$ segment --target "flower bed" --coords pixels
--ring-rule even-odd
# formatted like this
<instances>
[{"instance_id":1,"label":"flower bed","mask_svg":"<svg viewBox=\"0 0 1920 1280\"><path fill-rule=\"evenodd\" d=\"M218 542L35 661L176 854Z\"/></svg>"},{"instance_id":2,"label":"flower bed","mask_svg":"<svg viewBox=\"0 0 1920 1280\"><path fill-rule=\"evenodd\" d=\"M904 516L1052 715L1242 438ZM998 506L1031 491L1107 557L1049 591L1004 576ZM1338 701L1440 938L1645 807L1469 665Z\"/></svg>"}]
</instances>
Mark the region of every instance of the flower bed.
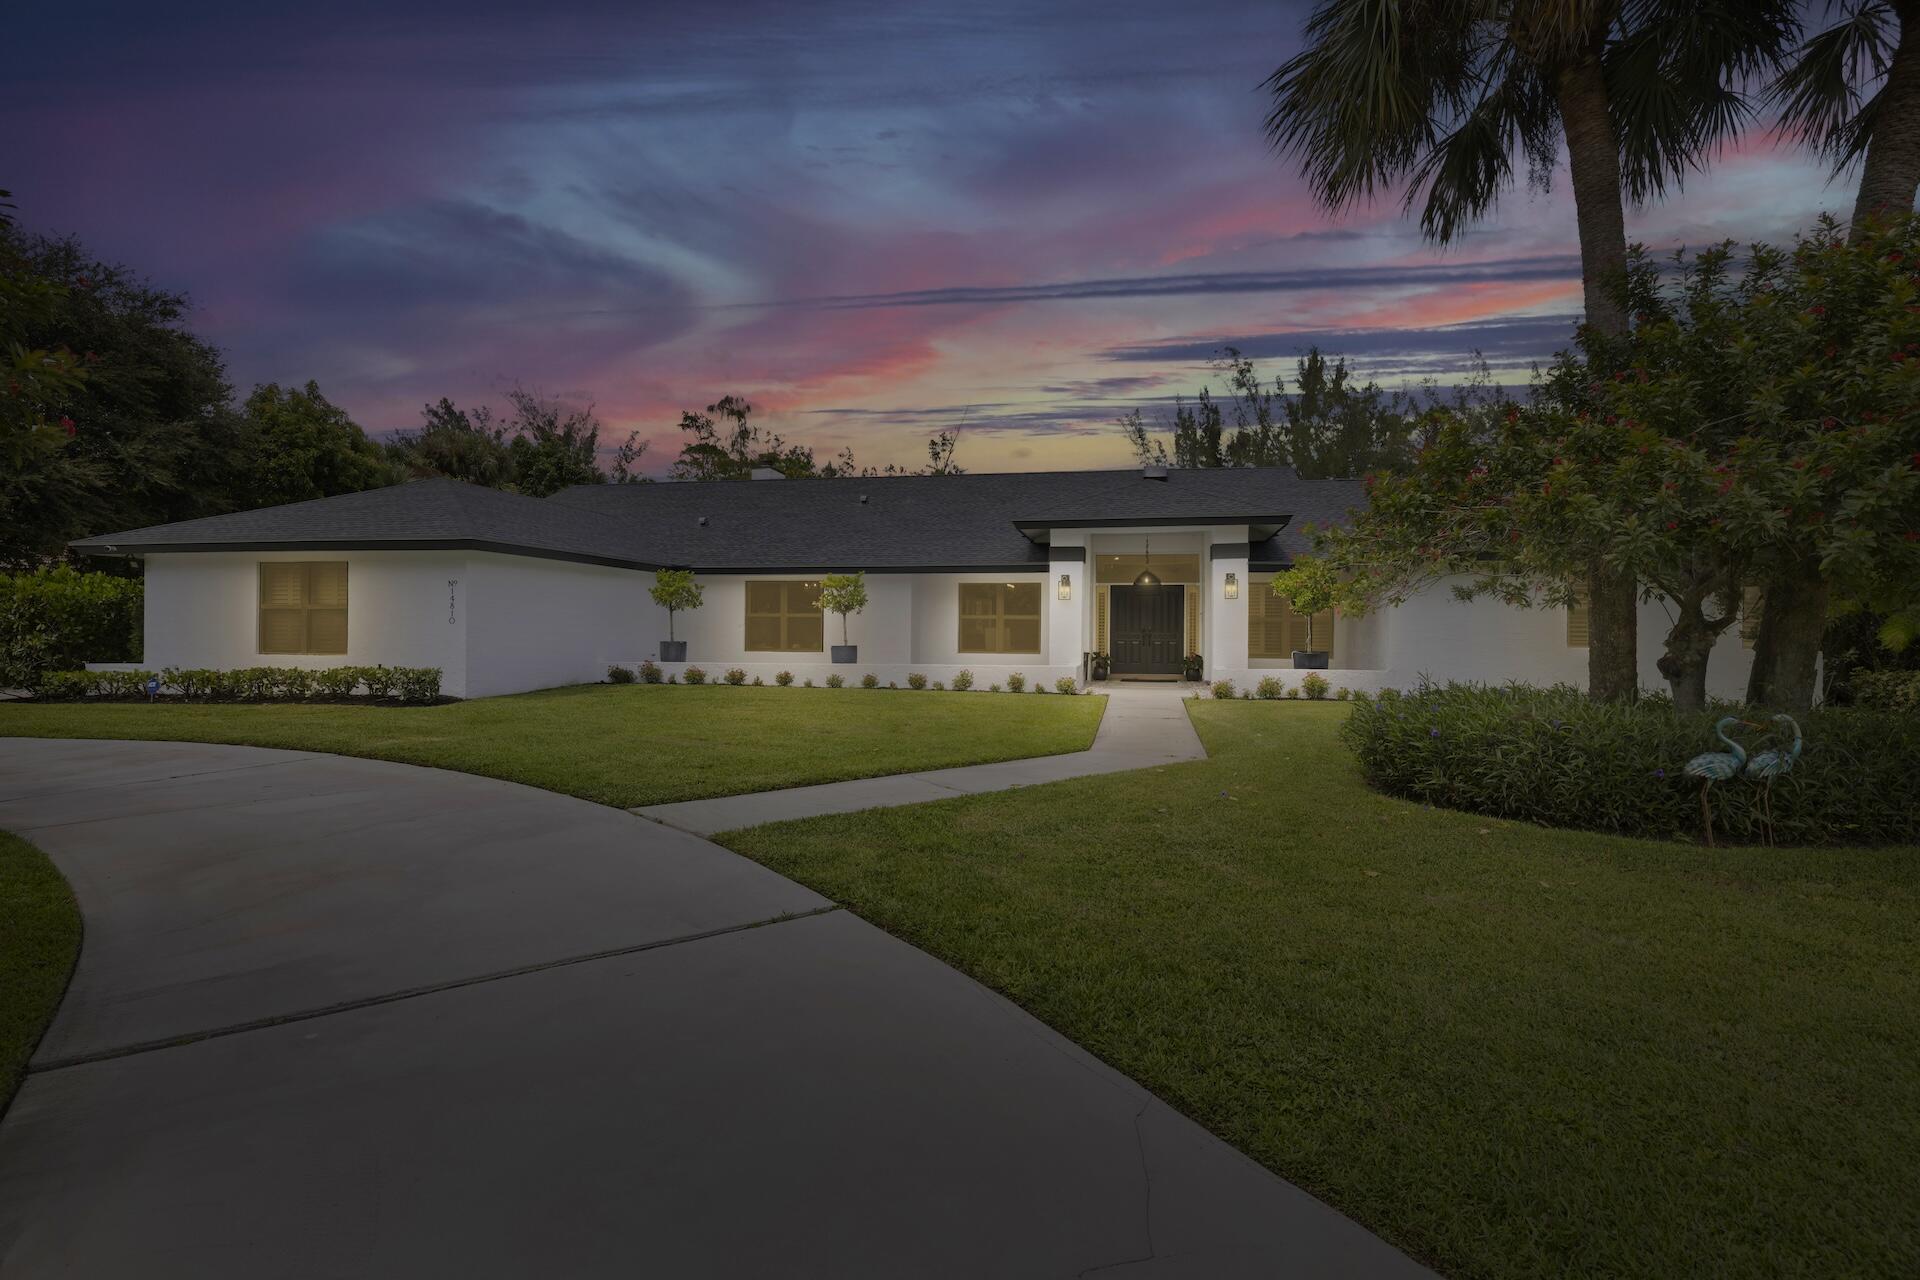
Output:
<instances>
[{"instance_id":1,"label":"flower bed","mask_svg":"<svg viewBox=\"0 0 1920 1280\"><path fill-rule=\"evenodd\" d=\"M1685 762L1702 752L1724 750L1713 734L1714 723L1733 708L1682 716L1661 698L1630 705L1593 702L1580 689L1449 685L1360 699L1342 731L1370 784L1391 794L1440 806L1559 826L1661 838L1701 838L1700 781L1683 774ZM1772 784L1773 837L1778 844L1860 844L1913 842L1920 834L1920 718L1860 710L1831 710L1800 717L1806 747L1793 771ZM1761 784L1739 776L1710 790L1716 835L1727 842L1758 842L1763 836ZM1776 745L1765 731L1741 728L1734 735L1752 752ZM1765 724L1765 713L1742 713Z\"/></svg>"}]
</instances>

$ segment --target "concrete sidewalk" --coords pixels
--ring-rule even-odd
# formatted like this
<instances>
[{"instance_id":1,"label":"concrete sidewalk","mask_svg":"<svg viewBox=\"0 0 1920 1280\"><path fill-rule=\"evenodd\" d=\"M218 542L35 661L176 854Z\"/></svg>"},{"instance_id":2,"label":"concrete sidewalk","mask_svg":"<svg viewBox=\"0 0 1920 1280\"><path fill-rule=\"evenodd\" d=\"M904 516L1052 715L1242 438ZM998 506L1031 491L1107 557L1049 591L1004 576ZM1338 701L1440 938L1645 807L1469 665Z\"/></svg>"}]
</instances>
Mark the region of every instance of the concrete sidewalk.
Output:
<instances>
[{"instance_id":1,"label":"concrete sidewalk","mask_svg":"<svg viewBox=\"0 0 1920 1280\"><path fill-rule=\"evenodd\" d=\"M1109 699L1092 747L1081 752L642 807L631 811L659 823L702 835L789 819L902 805L1206 758L1204 749L1188 718L1182 701L1193 686L1178 684L1108 682L1102 689Z\"/></svg>"},{"instance_id":2,"label":"concrete sidewalk","mask_svg":"<svg viewBox=\"0 0 1920 1280\"><path fill-rule=\"evenodd\" d=\"M458 773L303 753L205 745L0 739L0 824L41 846L75 886L87 927L74 985L0 1129L0 1274L13 1277L629 1277L1419 1276L1429 1274L1349 1220L1252 1163L1008 1002L805 889L697 837L584 801Z\"/></svg>"}]
</instances>

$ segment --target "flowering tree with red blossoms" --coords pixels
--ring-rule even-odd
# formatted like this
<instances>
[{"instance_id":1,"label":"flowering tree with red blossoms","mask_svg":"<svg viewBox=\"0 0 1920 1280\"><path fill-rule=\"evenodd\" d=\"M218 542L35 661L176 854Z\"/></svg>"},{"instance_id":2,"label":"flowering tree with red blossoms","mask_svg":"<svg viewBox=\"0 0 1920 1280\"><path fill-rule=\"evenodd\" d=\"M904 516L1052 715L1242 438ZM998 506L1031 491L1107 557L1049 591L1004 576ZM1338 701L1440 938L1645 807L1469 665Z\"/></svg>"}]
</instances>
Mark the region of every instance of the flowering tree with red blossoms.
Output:
<instances>
[{"instance_id":1,"label":"flowering tree with red blossoms","mask_svg":"<svg viewBox=\"0 0 1920 1280\"><path fill-rule=\"evenodd\" d=\"M1792 619L1772 629L1781 640L1758 699L1796 709L1811 700L1815 658L1830 599L1851 596L1898 608L1920 597L1920 225L1908 217L1850 244L1829 220L1787 252L1755 245L1738 274L1730 245L1680 260L1669 284L1643 252L1633 255L1627 287L1633 326L1624 338L1608 341L1583 330L1584 350L1563 355L1530 404L1493 418L1443 416L1411 472L1370 482L1370 503L1349 528L1320 534L1317 549L1345 574L1348 610L1399 600L1430 582L1450 577L1461 596L1490 594L1515 605L1571 603L1593 558L1638 579L1646 598L1660 597L1672 621L1658 665L1680 707L1704 705L1707 660L1717 638L1737 620L1743 588L1759 586L1769 608L1789 609Z\"/></svg>"}]
</instances>

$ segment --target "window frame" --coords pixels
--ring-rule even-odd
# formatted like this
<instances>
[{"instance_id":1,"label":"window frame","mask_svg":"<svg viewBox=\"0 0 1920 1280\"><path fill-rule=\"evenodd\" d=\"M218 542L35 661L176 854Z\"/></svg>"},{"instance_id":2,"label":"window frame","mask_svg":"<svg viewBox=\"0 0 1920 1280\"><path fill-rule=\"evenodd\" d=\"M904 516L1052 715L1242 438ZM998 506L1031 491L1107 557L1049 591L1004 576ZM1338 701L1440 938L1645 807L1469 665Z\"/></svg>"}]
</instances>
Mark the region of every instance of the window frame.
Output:
<instances>
[{"instance_id":1,"label":"window frame","mask_svg":"<svg viewBox=\"0 0 1920 1280\"><path fill-rule=\"evenodd\" d=\"M814 579L756 579L746 579L743 589L743 628L742 651L748 653L823 653L827 646L825 611L817 602L822 583ZM753 642L752 622L757 618L778 618L780 647L756 647ZM790 642L789 632L794 620L810 618L818 622L819 640L811 645L796 645ZM776 611L756 611L753 607L754 587L769 585L780 587L780 608ZM810 589L814 596L811 610L792 608L792 597L795 588Z\"/></svg>"},{"instance_id":2,"label":"window frame","mask_svg":"<svg viewBox=\"0 0 1920 1280\"><path fill-rule=\"evenodd\" d=\"M340 657L348 654L351 641L351 619L350 560L283 561L257 561L256 584L256 653L265 656L309 656ZM296 648L268 647L268 618L270 614L298 614L300 638ZM268 598L269 576L285 574L289 571L298 571L300 604L270 604ZM338 568L339 604L315 604L314 570L320 569L332 570ZM340 639L338 648L316 646L314 635L315 614L339 614Z\"/></svg>"},{"instance_id":3,"label":"window frame","mask_svg":"<svg viewBox=\"0 0 1920 1280\"><path fill-rule=\"evenodd\" d=\"M1037 656L1044 653L1046 605L1044 583L981 580L956 582L956 653L992 656ZM970 648L967 643L967 623L971 620L991 619L988 630L989 644L997 639L1000 647ZM1034 625L1034 648L1011 648L1011 621L1031 621ZM966 608L968 591L992 590L995 607L992 613L968 613ZM1012 612L1009 607L1013 594L1031 590L1034 594L1034 612Z\"/></svg>"}]
</instances>

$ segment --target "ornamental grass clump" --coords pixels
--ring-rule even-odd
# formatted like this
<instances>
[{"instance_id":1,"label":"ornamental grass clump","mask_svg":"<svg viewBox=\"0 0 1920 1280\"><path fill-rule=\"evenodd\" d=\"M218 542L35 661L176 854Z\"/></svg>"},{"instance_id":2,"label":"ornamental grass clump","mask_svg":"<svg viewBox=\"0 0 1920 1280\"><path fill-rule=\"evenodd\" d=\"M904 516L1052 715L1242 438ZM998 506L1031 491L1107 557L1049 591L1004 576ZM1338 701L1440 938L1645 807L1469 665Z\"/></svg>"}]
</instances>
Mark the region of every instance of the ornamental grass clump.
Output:
<instances>
[{"instance_id":1,"label":"ornamental grass clump","mask_svg":"<svg viewBox=\"0 0 1920 1280\"><path fill-rule=\"evenodd\" d=\"M1700 782L1682 773L1688 759L1722 746L1713 735L1716 720L1739 709L1722 706L1691 714L1654 699L1635 704L1594 702L1577 688L1448 684L1357 699L1341 731L1371 785L1391 794L1439 806L1555 826L1657 838L1700 839ZM1798 718L1806 745L1793 770L1771 786L1774 843L1817 845L1910 843L1920 827L1920 718L1855 709L1815 711ZM1737 776L1710 789L1715 831L1727 843L1760 843L1763 837L1761 784ZM1749 753L1786 744L1770 726L1762 730L1736 728L1733 735ZM1744 718L1767 725L1766 712L1740 711Z\"/></svg>"}]
</instances>

